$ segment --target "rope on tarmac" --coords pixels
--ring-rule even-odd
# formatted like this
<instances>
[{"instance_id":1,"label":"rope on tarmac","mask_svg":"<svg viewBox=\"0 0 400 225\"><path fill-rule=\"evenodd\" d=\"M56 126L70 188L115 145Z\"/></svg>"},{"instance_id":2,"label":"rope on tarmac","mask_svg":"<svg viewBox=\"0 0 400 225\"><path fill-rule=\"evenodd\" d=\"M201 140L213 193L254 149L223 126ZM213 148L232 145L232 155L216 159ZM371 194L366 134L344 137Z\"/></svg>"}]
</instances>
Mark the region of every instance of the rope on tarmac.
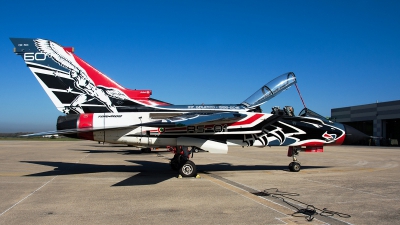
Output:
<instances>
[{"instance_id":1,"label":"rope on tarmac","mask_svg":"<svg viewBox=\"0 0 400 225\"><path fill-rule=\"evenodd\" d=\"M314 215L318 215L329 217L336 215L343 218L348 218L352 217L348 214L333 211L329 210L326 208L321 209L309 204L300 201L296 199L292 198L292 196L300 196L300 195L296 193L284 192L279 191L277 188L268 188L270 189L266 189L260 194L282 200L284 202L288 205L296 209L297 210L296 212L292 214L292 216L297 217L301 216L302 217L304 216L307 221L311 221L314 219ZM306 206L305 208L301 208L297 205L287 201L287 199L290 199L291 201L299 203Z\"/></svg>"}]
</instances>

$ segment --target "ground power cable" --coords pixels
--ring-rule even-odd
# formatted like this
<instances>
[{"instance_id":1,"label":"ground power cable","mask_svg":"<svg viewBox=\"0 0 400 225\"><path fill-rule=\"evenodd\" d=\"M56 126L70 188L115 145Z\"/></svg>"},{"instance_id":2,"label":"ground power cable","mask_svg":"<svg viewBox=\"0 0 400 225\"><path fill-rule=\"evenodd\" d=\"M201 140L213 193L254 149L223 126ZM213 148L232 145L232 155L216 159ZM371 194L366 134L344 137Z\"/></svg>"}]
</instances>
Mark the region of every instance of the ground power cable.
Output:
<instances>
[{"instance_id":1,"label":"ground power cable","mask_svg":"<svg viewBox=\"0 0 400 225\"><path fill-rule=\"evenodd\" d=\"M266 189L262 192L256 194L262 196L266 196L273 197L273 198L281 200L288 205L296 209L297 210L296 212L292 214L292 216L297 217L306 217L304 218L308 221L312 221L314 219L314 215L318 215L326 217L332 217L336 215L342 218L348 218L352 217L348 214L333 211L329 210L326 208L321 209L309 204L300 201L291 197L296 196L300 196L300 194L287 192L282 192L280 191L276 188L268 188L270 189ZM306 206L305 208L302 208L295 204L288 201L286 200L288 199L292 200L291 201L299 203Z\"/></svg>"}]
</instances>

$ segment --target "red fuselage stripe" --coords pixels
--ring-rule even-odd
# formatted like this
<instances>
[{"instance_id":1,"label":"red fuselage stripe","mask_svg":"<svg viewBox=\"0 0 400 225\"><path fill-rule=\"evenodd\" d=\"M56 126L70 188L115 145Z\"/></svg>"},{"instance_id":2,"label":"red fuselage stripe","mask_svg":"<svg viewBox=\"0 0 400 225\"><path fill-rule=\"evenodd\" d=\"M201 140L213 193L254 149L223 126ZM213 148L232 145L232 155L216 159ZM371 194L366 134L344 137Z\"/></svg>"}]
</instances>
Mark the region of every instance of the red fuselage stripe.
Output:
<instances>
[{"instance_id":1,"label":"red fuselage stripe","mask_svg":"<svg viewBox=\"0 0 400 225\"><path fill-rule=\"evenodd\" d=\"M256 114L247 119L243 121L234 122L234 123L228 125L230 126L234 126L245 125L253 123L255 121L263 116L265 114Z\"/></svg>"}]
</instances>

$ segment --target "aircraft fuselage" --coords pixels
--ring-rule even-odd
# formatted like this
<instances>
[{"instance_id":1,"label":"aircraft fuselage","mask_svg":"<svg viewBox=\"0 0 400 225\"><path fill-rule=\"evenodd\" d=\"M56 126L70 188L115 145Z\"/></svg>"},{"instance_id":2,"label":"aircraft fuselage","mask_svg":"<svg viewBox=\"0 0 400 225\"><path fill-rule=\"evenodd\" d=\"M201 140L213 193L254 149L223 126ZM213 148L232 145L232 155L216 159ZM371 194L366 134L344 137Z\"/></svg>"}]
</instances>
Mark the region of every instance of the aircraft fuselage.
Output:
<instances>
[{"instance_id":1,"label":"aircraft fuselage","mask_svg":"<svg viewBox=\"0 0 400 225\"><path fill-rule=\"evenodd\" d=\"M120 143L139 146L157 147L160 146L187 146L187 144L197 147L204 150L216 153L226 153L229 145L265 147L266 146L322 146L326 144L341 144L345 138L345 128L341 124L333 123L329 124L316 118L307 117L285 116L280 116L272 114L247 112L242 120L236 121L223 121L203 123L201 125L179 126L170 126L162 125L158 127L148 125L156 121L160 121L161 118L170 116L172 112L147 113L143 112L131 113L100 113L60 116L57 125L58 130L73 129L86 129L89 131L76 134L74 137L97 141L113 143Z\"/></svg>"}]
</instances>

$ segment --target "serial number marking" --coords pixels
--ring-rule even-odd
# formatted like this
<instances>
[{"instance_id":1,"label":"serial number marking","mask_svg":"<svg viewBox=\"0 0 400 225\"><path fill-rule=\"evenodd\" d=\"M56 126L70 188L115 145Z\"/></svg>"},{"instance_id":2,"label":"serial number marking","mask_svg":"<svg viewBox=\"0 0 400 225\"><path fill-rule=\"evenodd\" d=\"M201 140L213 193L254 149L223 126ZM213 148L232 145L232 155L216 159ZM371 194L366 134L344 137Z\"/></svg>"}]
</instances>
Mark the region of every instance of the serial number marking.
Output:
<instances>
[{"instance_id":1,"label":"serial number marking","mask_svg":"<svg viewBox=\"0 0 400 225\"><path fill-rule=\"evenodd\" d=\"M197 106L188 106L188 109L240 109L240 107L238 106L207 106L199 105Z\"/></svg>"}]
</instances>

